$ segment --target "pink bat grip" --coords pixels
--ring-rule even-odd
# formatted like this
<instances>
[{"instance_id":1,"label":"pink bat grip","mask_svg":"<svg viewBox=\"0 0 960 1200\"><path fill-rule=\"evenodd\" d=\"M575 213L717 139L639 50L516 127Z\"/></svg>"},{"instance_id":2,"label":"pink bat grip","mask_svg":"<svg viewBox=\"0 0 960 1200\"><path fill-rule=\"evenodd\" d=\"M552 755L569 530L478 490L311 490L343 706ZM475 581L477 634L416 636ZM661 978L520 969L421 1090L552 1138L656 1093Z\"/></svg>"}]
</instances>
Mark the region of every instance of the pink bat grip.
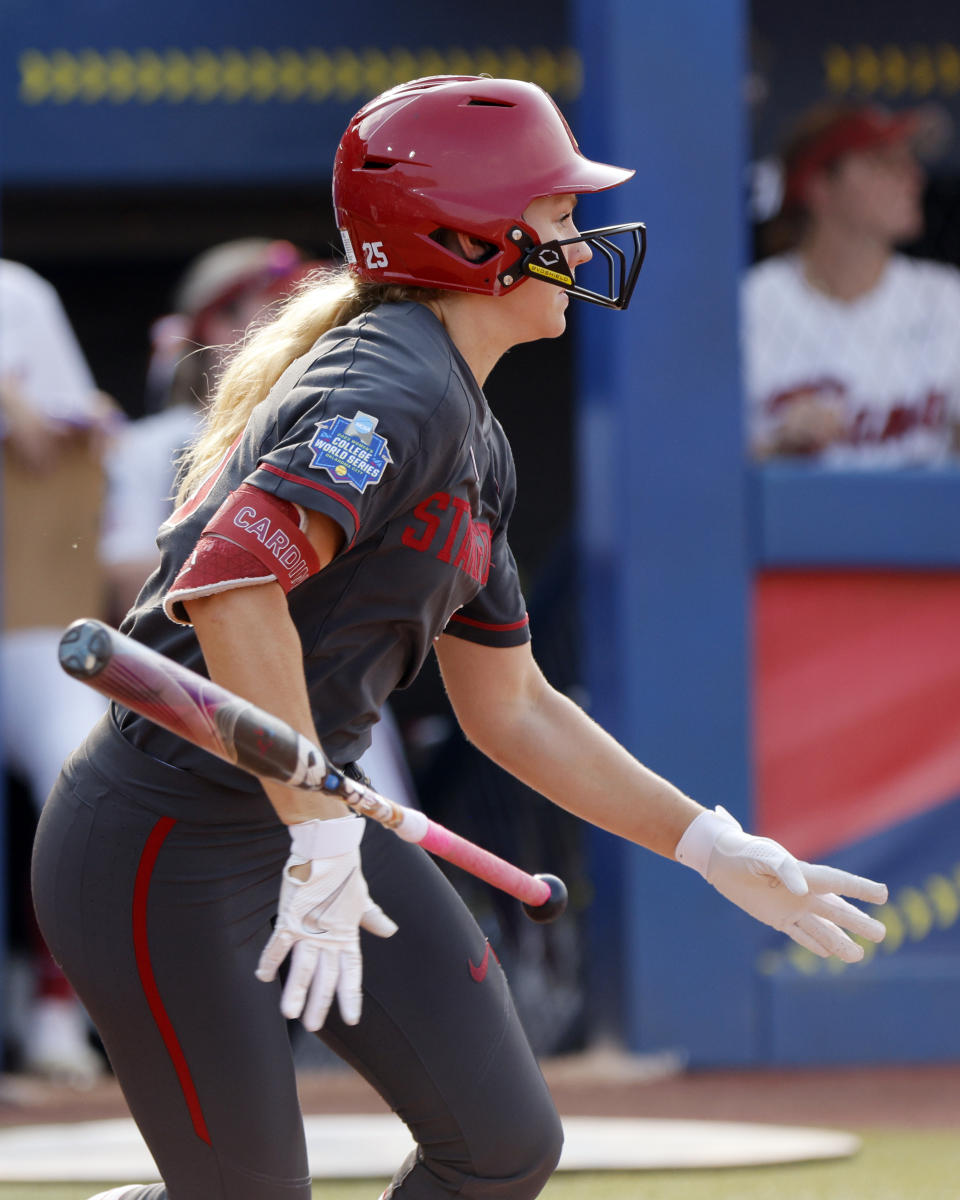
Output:
<instances>
[{"instance_id":1,"label":"pink bat grip","mask_svg":"<svg viewBox=\"0 0 960 1200\"><path fill-rule=\"evenodd\" d=\"M550 897L551 891L549 884L526 873L515 866L428 819L426 833L418 842L426 850L452 863L530 905L539 906L545 904Z\"/></svg>"}]
</instances>

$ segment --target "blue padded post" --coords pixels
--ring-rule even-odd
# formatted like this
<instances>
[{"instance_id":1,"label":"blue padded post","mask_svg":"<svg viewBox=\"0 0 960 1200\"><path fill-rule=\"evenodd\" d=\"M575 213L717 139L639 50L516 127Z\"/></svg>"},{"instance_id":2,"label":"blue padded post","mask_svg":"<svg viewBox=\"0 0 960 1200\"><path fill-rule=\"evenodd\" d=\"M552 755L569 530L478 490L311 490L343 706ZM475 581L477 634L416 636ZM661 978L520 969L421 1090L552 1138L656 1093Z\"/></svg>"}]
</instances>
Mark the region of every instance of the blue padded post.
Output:
<instances>
[{"instance_id":1,"label":"blue padded post","mask_svg":"<svg viewBox=\"0 0 960 1200\"><path fill-rule=\"evenodd\" d=\"M745 480L737 342L737 281L746 256L742 194L745 130L742 91L746 18L741 0L575 0L575 36L584 57L584 90L575 128L588 156L637 168L636 180L601 198L581 201L580 227L643 218L649 226L649 251L633 303L626 315L583 307L577 314L579 356L580 538L588 690L593 714L642 760L710 807L719 803L749 822L748 719L748 557ZM690 871L600 834L594 843L596 965L592 985L601 1030L619 1022L632 1050L678 1049L700 1063L751 1061L757 1044L753 967L758 935L755 926Z\"/></svg>"}]
</instances>

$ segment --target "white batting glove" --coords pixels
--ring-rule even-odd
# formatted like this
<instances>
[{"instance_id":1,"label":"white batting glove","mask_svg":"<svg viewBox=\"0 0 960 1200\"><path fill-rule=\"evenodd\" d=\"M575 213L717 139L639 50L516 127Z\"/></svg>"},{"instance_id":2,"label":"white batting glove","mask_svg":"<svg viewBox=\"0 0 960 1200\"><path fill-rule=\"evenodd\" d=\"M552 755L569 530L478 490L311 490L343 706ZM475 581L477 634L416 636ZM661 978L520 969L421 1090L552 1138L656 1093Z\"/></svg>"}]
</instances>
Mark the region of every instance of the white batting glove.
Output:
<instances>
[{"instance_id":1,"label":"white batting glove","mask_svg":"<svg viewBox=\"0 0 960 1200\"><path fill-rule=\"evenodd\" d=\"M758 920L789 935L797 943L821 957L836 956L847 963L861 961L864 949L850 938L844 929L873 942L882 942L886 931L884 925L841 898L841 894L876 905L887 902L887 886L830 866L808 864L793 857L782 845L770 839L745 834L736 819L720 806L715 811L698 814L681 838L674 853L678 861L695 869L723 895Z\"/></svg>"},{"instance_id":2,"label":"white batting glove","mask_svg":"<svg viewBox=\"0 0 960 1200\"><path fill-rule=\"evenodd\" d=\"M309 821L289 826L293 850L284 867L276 926L260 957L255 977L270 983L292 947L292 955L287 979L281 998L281 1012L289 1019L300 1017L307 1030L316 1031L323 1025L335 993L342 1018L347 1025L356 1025L360 1019L362 968L359 927L384 938L396 933L397 925L371 900L361 869L359 847L367 822L353 815L342 818ZM309 878L299 879L292 872L292 868L310 865Z\"/></svg>"}]
</instances>

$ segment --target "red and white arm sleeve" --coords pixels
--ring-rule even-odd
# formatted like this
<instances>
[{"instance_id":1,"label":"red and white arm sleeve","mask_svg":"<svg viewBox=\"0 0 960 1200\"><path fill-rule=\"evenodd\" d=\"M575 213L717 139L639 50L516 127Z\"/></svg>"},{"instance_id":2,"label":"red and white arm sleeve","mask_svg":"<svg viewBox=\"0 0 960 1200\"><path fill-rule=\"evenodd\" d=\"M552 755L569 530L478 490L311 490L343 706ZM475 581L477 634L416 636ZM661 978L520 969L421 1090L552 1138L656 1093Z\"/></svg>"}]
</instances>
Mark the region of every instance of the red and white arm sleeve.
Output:
<instances>
[{"instance_id":1,"label":"red and white arm sleeve","mask_svg":"<svg viewBox=\"0 0 960 1200\"><path fill-rule=\"evenodd\" d=\"M278 581L286 594L320 569L319 556L306 535L307 513L300 505L277 497L250 484L243 484L227 498L205 527L200 538L164 598L163 605L165 614L176 623L190 624L183 601L236 588Z\"/></svg>"}]
</instances>

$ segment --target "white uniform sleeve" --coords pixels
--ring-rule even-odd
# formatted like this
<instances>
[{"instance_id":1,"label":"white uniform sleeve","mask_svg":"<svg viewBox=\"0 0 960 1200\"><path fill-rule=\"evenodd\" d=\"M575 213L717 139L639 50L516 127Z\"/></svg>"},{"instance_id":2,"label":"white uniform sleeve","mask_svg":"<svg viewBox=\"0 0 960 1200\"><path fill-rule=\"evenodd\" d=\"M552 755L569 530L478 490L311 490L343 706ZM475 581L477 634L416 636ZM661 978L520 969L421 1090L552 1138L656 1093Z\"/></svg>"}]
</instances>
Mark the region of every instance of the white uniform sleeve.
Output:
<instances>
[{"instance_id":1,"label":"white uniform sleeve","mask_svg":"<svg viewBox=\"0 0 960 1200\"><path fill-rule=\"evenodd\" d=\"M25 397L41 412L49 417L82 426L91 423L97 412L96 389L92 375L55 289L37 274L20 264L0 260L0 377L12 377Z\"/></svg>"}]
</instances>

